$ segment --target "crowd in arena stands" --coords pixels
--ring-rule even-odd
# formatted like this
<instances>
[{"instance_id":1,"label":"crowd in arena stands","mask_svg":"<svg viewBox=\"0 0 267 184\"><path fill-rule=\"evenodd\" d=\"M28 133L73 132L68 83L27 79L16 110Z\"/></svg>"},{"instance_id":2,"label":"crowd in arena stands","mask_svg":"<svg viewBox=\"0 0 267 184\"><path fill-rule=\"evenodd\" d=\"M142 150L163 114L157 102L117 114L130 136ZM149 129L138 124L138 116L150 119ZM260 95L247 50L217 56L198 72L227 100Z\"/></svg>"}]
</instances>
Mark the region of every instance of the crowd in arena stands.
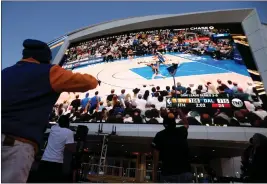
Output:
<instances>
[{"instance_id":1,"label":"crowd in arena stands","mask_svg":"<svg viewBox=\"0 0 267 184\"><path fill-rule=\"evenodd\" d=\"M146 32L132 33L109 37L102 38L91 40L85 41L72 46L67 50L66 55L66 63L70 62L90 59L99 57L103 57L103 61L111 61L119 59L132 57L137 56L153 55L154 53L159 52L163 53L170 52L175 52L190 53L200 55L209 55L217 59L229 59L233 58L233 46L229 39L217 39L215 40L211 38L211 32L205 32L196 31L190 33L185 31L177 31L166 29L161 31L157 30ZM227 30L215 30L220 33L224 32L223 31L227 33Z\"/></svg>"},{"instance_id":2,"label":"crowd in arena stands","mask_svg":"<svg viewBox=\"0 0 267 184\"><path fill-rule=\"evenodd\" d=\"M162 89L158 86L152 88L145 85L140 89L136 88L131 91L122 90L119 92L114 90L113 89L107 97L100 96L99 92L95 92L94 96L90 97L88 92L81 100L78 94L75 100L65 101L61 104L56 104L50 117L50 121L54 122L63 114L68 114L71 122L98 122L115 123L158 124L162 123L169 112L173 112L176 116L176 122L180 124L180 118L175 108L166 108L166 97L174 97L178 94L218 94L219 97L228 94L233 97L237 97L245 102L245 108L237 110L231 109L209 109L205 108L191 109L181 109L187 116L189 125L224 126L242 126L267 127L267 113L266 108L257 94L255 87L249 82L247 89L243 89L236 83L229 80L225 81L217 80L217 84L213 84L208 81L206 84L197 86L191 85L187 87L178 82L176 86L168 86L164 89Z\"/></svg>"}]
</instances>

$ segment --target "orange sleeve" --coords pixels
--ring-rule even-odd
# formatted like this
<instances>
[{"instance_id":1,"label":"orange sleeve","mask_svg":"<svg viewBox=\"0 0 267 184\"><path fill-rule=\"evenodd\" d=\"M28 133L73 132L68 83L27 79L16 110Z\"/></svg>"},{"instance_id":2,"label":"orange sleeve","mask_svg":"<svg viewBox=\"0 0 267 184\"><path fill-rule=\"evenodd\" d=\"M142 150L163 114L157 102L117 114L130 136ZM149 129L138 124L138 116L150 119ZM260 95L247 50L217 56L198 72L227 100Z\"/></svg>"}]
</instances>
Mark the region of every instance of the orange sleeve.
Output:
<instances>
[{"instance_id":1,"label":"orange sleeve","mask_svg":"<svg viewBox=\"0 0 267 184\"><path fill-rule=\"evenodd\" d=\"M50 70L50 83L55 92L60 92L85 92L91 89L97 88L98 82L96 78L92 76L87 74L73 73L60 67L59 65L54 65Z\"/></svg>"}]
</instances>

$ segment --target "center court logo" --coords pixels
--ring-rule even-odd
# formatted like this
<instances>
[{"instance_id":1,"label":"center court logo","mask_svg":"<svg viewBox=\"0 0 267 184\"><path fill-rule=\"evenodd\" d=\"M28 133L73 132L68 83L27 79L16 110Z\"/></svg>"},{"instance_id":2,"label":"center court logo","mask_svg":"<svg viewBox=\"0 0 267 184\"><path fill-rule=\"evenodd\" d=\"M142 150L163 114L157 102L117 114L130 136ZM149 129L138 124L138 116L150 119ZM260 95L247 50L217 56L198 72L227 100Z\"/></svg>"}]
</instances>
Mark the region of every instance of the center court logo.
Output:
<instances>
[{"instance_id":1,"label":"center court logo","mask_svg":"<svg viewBox=\"0 0 267 184\"><path fill-rule=\"evenodd\" d=\"M232 105L237 108L239 108L243 106L243 102L239 99L235 98L232 100Z\"/></svg>"}]
</instances>

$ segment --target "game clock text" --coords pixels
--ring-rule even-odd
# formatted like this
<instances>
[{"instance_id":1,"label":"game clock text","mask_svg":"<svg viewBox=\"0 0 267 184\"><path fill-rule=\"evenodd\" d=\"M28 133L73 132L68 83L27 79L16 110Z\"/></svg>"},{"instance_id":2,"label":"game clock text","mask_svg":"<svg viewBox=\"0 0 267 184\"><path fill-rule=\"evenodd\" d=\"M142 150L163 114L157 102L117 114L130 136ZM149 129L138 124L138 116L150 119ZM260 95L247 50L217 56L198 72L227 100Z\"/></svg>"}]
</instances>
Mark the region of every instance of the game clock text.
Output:
<instances>
[{"instance_id":1,"label":"game clock text","mask_svg":"<svg viewBox=\"0 0 267 184\"><path fill-rule=\"evenodd\" d=\"M219 96L215 94L195 95L197 94L191 95L186 94L184 95L179 95L176 97L167 97L166 100L166 107L171 108L217 108L215 109L222 108L237 108L239 109L244 107L244 102L241 100L237 98L232 98L227 96L223 97L217 97Z\"/></svg>"}]
</instances>

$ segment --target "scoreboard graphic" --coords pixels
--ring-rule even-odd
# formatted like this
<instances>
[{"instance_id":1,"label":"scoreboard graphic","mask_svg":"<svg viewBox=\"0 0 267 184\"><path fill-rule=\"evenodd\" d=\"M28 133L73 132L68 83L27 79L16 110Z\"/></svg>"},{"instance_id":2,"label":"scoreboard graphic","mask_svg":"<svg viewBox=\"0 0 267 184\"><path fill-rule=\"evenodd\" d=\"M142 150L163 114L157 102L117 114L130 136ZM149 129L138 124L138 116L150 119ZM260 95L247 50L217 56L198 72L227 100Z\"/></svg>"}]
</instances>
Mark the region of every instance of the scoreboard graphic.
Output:
<instances>
[{"instance_id":1,"label":"scoreboard graphic","mask_svg":"<svg viewBox=\"0 0 267 184\"><path fill-rule=\"evenodd\" d=\"M223 108L229 108L240 109L244 108L244 102L238 98L234 98L227 96L222 97L217 95L218 94L202 94L198 95L194 94L187 95L189 94L185 94L181 95L177 95L177 99L176 97L167 97L166 100L166 107L171 108L216 108L214 109Z\"/></svg>"}]
</instances>

